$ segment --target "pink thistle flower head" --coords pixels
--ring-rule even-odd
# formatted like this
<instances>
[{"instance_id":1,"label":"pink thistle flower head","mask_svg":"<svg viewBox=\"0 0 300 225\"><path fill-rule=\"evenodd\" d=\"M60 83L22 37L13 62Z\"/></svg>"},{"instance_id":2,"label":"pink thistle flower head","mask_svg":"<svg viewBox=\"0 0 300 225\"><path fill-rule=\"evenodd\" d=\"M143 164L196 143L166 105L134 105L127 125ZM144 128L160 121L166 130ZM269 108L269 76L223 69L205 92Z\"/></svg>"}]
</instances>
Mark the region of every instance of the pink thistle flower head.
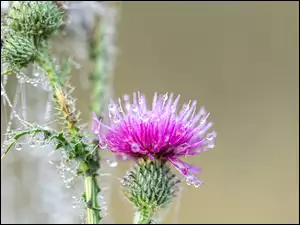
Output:
<instances>
[{"instance_id":1,"label":"pink thistle flower head","mask_svg":"<svg viewBox=\"0 0 300 225\"><path fill-rule=\"evenodd\" d=\"M188 184L192 184L198 188L203 182L198 179L196 175L201 171L198 168L182 161L179 157L195 156L214 147L215 131L209 132L208 131L214 123L208 121L209 114L202 106L196 113L196 101L190 101L186 104L183 104L182 108L178 111L179 94L175 99L173 93L161 95L155 93L151 107L147 104L145 96L138 92L133 94L132 103L128 95L123 96L124 105L119 97L118 102L111 101L109 105L109 112L110 124L106 125L95 117L94 118L93 132L98 135L100 148L107 148L116 154L136 159L147 156L150 160L157 159L168 161L186 178Z\"/></svg>"}]
</instances>

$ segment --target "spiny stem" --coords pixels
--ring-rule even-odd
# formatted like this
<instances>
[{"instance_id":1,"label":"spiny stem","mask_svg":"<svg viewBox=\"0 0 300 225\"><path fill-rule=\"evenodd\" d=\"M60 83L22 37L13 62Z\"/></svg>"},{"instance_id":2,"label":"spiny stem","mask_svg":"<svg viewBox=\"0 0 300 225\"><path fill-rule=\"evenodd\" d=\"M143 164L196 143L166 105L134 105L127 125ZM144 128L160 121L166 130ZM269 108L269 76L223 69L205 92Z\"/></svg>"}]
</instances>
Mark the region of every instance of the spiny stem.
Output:
<instances>
[{"instance_id":1,"label":"spiny stem","mask_svg":"<svg viewBox=\"0 0 300 225\"><path fill-rule=\"evenodd\" d=\"M100 190L96 181L97 170L99 167L98 157L89 157L87 154L84 159L78 159L81 164L81 166L78 171L80 171L84 175L85 185L84 184L87 213L87 224L98 224L101 218L99 214L100 210L98 206L97 200L97 196ZM63 91L60 76L54 68L52 61L50 56L46 53L45 55L41 55L37 60L42 68L44 69L49 79L50 84L52 88L54 98L56 101L64 116L66 123L68 127L69 134L79 142L82 142L82 137L79 133L79 129L76 125L76 121L71 117L70 113L74 113L75 112L70 112L70 108L69 104Z\"/></svg>"},{"instance_id":2,"label":"spiny stem","mask_svg":"<svg viewBox=\"0 0 300 225\"><path fill-rule=\"evenodd\" d=\"M75 113L70 111L70 107L67 100L66 99L62 88L61 79L59 78L59 74L56 74L56 72L53 65L52 66L52 61L48 54L45 54L38 57L37 56L37 60L40 65L45 71L47 76L48 76L52 90L54 99L55 99L59 106L61 110L61 112L65 119L66 125L67 123L69 133L74 136L78 133L79 129L80 128L76 127L76 122L72 116Z\"/></svg>"}]
</instances>

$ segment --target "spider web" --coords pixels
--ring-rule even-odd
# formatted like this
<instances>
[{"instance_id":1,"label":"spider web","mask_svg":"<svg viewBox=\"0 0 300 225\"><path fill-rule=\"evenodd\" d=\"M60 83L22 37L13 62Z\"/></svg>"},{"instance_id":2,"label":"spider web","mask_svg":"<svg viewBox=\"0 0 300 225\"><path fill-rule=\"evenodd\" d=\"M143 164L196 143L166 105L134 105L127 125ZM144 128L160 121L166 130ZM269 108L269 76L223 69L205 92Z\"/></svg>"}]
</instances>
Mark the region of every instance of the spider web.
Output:
<instances>
[{"instance_id":1,"label":"spider web","mask_svg":"<svg viewBox=\"0 0 300 225\"><path fill-rule=\"evenodd\" d=\"M44 142L43 137L38 135L34 137L30 135L25 138L19 139L7 158L1 163L1 179L5 184L1 190L2 194L1 204L3 207L1 211L1 220L8 223L33 223L37 222L60 223L84 223L83 203L80 196L83 189L81 180L76 178L75 164L67 164L65 161L66 157L58 151L53 151L54 143ZM53 110L54 104L52 100L52 96L48 81L42 69L35 64L13 75L5 75L1 77L1 154L3 152L15 132L28 128L33 124L37 124L44 128L55 128L59 127L57 119L55 121L57 111ZM107 215L107 203L110 199L110 179L104 178L110 176L111 168L117 166L115 158L110 158L106 160L108 164L101 164L100 176L101 178L101 193L99 197L99 202L102 207L101 216ZM114 40L115 32L110 32L111 36L107 35L108 45L113 43L109 40ZM110 75L114 64L114 57L111 57L110 64ZM41 217L34 215L30 208L37 210L41 215ZM1 65L1 73L7 70L6 65ZM106 223L114 223L109 217L105 217ZM76 68L80 70L80 64L73 61ZM108 26L115 26L115 24L107 23ZM1 16L1 32L3 23ZM66 192L66 188L73 190ZM45 219L44 213L49 218ZM86 85L87 82L80 82Z\"/></svg>"}]
</instances>

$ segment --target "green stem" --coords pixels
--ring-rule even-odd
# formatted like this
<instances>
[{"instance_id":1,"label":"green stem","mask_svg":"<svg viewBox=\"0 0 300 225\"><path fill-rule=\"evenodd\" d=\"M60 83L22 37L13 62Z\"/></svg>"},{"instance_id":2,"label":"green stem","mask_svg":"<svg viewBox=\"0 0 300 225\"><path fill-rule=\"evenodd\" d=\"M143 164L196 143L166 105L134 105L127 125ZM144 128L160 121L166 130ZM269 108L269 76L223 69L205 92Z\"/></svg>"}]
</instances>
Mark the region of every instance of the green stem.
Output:
<instances>
[{"instance_id":1,"label":"green stem","mask_svg":"<svg viewBox=\"0 0 300 225\"><path fill-rule=\"evenodd\" d=\"M60 81L59 83L57 78L56 80L55 69L53 67L51 60L47 57L44 56L46 55L39 55L36 60L39 64L45 71L47 76L48 76L50 83L51 86L54 90L58 84L60 87Z\"/></svg>"},{"instance_id":2,"label":"green stem","mask_svg":"<svg viewBox=\"0 0 300 225\"><path fill-rule=\"evenodd\" d=\"M103 39L103 35L104 35L101 28L101 22L100 16L99 16L95 18L95 24L92 36L92 38L90 42L90 59L94 64L93 69L91 73L90 79L93 81L91 82L92 86L91 109L99 118L103 116L102 115L104 106L104 88L106 84L105 74L106 76L105 68L104 47L105 47L102 41Z\"/></svg>"},{"instance_id":3,"label":"green stem","mask_svg":"<svg viewBox=\"0 0 300 225\"><path fill-rule=\"evenodd\" d=\"M106 18L106 15L100 16L99 14L95 19L95 23L89 45L90 60L94 63L93 69L90 76L92 87L91 110L100 118L102 118L104 111L105 106L108 104L108 97L112 97L110 96L112 81L112 74L109 74L109 69L107 65L113 60L109 52L110 44L104 43L105 38L113 39L115 34L106 34L107 26L116 26L116 24L107 25L106 20L110 20L110 18ZM120 10L121 2L106 2L107 7L114 8L120 14ZM110 37L106 37L106 35L113 35Z\"/></svg>"},{"instance_id":4,"label":"green stem","mask_svg":"<svg viewBox=\"0 0 300 225\"><path fill-rule=\"evenodd\" d=\"M136 215L135 219L134 224L154 224L155 222L154 218L153 220L154 212L152 209L148 208L149 209L142 209L137 212L136 211Z\"/></svg>"},{"instance_id":5,"label":"green stem","mask_svg":"<svg viewBox=\"0 0 300 225\"><path fill-rule=\"evenodd\" d=\"M89 157L89 153L83 157L74 157L79 161L81 165L78 170L84 177L84 184L87 215L87 224L98 224L101 218L99 213L100 209L97 202L97 197L100 190L96 181L97 169L99 168L98 157ZM62 112L64 116L66 124L68 125L68 129L69 133L76 142L82 143L81 147L85 145L82 141L83 137L78 133L79 129L76 125L70 118L67 114L69 114L69 110L68 102L64 95L62 82L60 76L53 65L50 55L45 52L45 54L38 57L36 60L39 64L45 71L48 78L53 91L53 96ZM83 150L85 155L86 150Z\"/></svg>"},{"instance_id":6,"label":"green stem","mask_svg":"<svg viewBox=\"0 0 300 225\"><path fill-rule=\"evenodd\" d=\"M99 205L98 207L97 196L100 190L99 189L96 180L93 176L85 176L85 190L86 190L85 194L85 198L87 205L87 223L90 224L94 224L101 219L99 214L100 210L100 209Z\"/></svg>"},{"instance_id":7,"label":"green stem","mask_svg":"<svg viewBox=\"0 0 300 225\"><path fill-rule=\"evenodd\" d=\"M1 73L1 76L3 76L13 72L15 70L12 69L10 70L8 70Z\"/></svg>"}]
</instances>

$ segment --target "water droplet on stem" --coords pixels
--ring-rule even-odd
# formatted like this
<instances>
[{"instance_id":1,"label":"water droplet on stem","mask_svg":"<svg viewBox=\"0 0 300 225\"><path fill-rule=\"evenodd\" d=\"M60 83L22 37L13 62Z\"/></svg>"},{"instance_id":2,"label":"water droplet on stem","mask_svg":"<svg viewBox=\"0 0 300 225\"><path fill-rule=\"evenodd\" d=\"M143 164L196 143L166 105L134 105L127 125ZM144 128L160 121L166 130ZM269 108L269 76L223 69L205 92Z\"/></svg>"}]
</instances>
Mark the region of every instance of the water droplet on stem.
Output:
<instances>
[{"instance_id":1,"label":"water droplet on stem","mask_svg":"<svg viewBox=\"0 0 300 225\"><path fill-rule=\"evenodd\" d=\"M22 145L20 143L16 143L15 145L15 149L18 151L22 150Z\"/></svg>"}]
</instances>

